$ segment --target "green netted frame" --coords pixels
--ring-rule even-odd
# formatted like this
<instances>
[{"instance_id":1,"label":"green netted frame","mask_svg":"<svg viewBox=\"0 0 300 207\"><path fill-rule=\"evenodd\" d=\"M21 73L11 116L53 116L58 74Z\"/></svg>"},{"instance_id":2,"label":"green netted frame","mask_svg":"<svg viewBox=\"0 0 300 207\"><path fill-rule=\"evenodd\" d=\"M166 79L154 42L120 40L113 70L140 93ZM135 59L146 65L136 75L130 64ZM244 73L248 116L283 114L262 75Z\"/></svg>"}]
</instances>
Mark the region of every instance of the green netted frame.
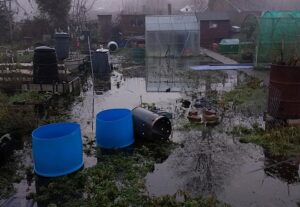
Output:
<instances>
[{"instance_id":1,"label":"green netted frame","mask_svg":"<svg viewBox=\"0 0 300 207\"><path fill-rule=\"evenodd\" d=\"M259 23L259 28L258 32L257 41L256 64L259 66L261 66L272 63L281 63L286 64L293 58L300 58L300 11L266 11L261 17Z\"/></svg>"}]
</instances>

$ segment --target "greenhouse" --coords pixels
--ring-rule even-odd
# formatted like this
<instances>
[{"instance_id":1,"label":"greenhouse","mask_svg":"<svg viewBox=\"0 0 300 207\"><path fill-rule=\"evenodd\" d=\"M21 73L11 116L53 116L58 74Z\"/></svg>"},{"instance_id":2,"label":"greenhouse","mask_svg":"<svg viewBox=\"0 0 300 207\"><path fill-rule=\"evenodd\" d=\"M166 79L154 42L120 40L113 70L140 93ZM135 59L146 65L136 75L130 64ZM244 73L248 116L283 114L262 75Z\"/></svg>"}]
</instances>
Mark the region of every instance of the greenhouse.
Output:
<instances>
[{"instance_id":1,"label":"greenhouse","mask_svg":"<svg viewBox=\"0 0 300 207\"><path fill-rule=\"evenodd\" d=\"M200 40L200 26L197 20L196 16L192 15L174 15L170 16L146 16L146 55L149 57L180 57L195 56L199 54Z\"/></svg>"},{"instance_id":2,"label":"greenhouse","mask_svg":"<svg viewBox=\"0 0 300 207\"><path fill-rule=\"evenodd\" d=\"M257 40L257 53L256 64L261 66L272 63L275 64L289 64L294 59L298 59L300 56L300 11L268 11L263 14L260 19L258 35Z\"/></svg>"}]
</instances>

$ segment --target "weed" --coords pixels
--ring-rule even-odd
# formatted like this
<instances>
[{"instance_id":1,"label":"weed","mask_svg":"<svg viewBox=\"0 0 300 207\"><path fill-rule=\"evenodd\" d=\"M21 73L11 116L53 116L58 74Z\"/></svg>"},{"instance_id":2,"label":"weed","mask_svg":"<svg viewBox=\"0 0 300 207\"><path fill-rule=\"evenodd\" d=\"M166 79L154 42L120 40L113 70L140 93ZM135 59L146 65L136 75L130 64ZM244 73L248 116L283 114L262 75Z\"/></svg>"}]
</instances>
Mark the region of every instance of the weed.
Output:
<instances>
[{"instance_id":1,"label":"weed","mask_svg":"<svg viewBox=\"0 0 300 207\"><path fill-rule=\"evenodd\" d=\"M233 90L229 92L227 92L223 95L222 99L227 105L230 101L231 102L235 105L240 105L253 101L253 100L257 102L257 97L261 98L261 97L265 98L265 96L263 88L261 85L261 81L258 79L249 76L249 78L247 75L247 78L245 82L241 85L237 87Z\"/></svg>"},{"instance_id":2,"label":"weed","mask_svg":"<svg viewBox=\"0 0 300 207\"><path fill-rule=\"evenodd\" d=\"M46 93L44 94L39 93L35 92L23 92L25 93L20 93L16 94L13 96L9 98L9 102L12 103L25 102L25 103L29 102L32 103L42 103L46 101L47 101L48 98L52 96L51 95Z\"/></svg>"},{"instance_id":3,"label":"weed","mask_svg":"<svg viewBox=\"0 0 300 207\"><path fill-rule=\"evenodd\" d=\"M198 130L199 130L199 131L204 129L205 125L202 123L189 122L185 124L184 124L179 128L176 130L183 131Z\"/></svg>"},{"instance_id":4,"label":"weed","mask_svg":"<svg viewBox=\"0 0 300 207\"><path fill-rule=\"evenodd\" d=\"M16 162L15 160L11 160L8 163L0 167L0 200L3 199L7 198L12 195L15 191L13 184L13 183L17 182L21 182L19 181L23 178L17 173L17 165L14 163L13 165L12 162Z\"/></svg>"},{"instance_id":5,"label":"weed","mask_svg":"<svg viewBox=\"0 0 300 207\"><path fill-rule=\"evenodd\" d=\"M285 127L277 128L269 130L264 130L256 126L250 129L243 127L235 127L232 132L233 134L241 137L240 142L243 143L254 143L262 146L269 150L272 155L277 156L296 156L300 154L300 128L290 127Z\"/></svg>"},{"instance_id":6,"label":"weed","mask_svg":"<svg viewBox=\"0 0 300 207\"><path fill-rule=\"evenodd\" d=\"M177 201L176 196L168 196L157 198L148 197L145 188L144 177L154 169L154 164L158 161L169 155L174 146L171 142L158 141L153 143L146 143L136 148L131 152L120 152L116 151L109 154L99 154L98 159L98 164L95 166L70 175L55 179L43 187L35 194L31 194L30 197L45 204L55 204L59 206L115 206L119 207L136 206L169 206L173 207L182 206L219 206L220 203L214 199L208 198L208 199L200 197L194 199L186 194L182 202Z\"/></svg>"}]
</instances>

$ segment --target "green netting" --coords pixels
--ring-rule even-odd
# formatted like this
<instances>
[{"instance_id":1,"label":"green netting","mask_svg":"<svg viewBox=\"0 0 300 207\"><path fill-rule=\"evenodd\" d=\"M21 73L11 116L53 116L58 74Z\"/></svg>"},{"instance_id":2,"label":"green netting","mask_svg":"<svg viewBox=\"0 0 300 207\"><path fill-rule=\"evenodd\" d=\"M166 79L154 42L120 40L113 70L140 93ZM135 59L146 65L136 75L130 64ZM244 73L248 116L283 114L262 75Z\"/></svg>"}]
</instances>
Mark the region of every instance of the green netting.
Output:
<instances>
[{"instance_id":1,"label":"green netting","mask_svg":"<svg viewBox=\"0 0 300 207\"><path fill-rule=\"evenodd\" d=\"M260 19L258 36L257 39L257 64L262 65L272 63L283 63L287 64L293 58L300 58L300 11L268 11L263 14Z\"/></svg>"}]
</instances>

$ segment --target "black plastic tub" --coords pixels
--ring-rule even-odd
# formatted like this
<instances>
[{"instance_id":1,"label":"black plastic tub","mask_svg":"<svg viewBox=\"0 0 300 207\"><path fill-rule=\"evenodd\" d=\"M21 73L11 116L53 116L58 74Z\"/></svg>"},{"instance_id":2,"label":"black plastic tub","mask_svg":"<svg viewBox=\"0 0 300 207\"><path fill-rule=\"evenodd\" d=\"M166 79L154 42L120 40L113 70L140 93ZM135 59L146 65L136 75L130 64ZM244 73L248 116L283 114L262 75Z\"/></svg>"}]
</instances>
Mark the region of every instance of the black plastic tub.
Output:
<instances>
[{"instance_id":1,"label":"black plastic tub","mask_svg":"<svg viewBox=\"0 0 300 207\"><path fill-rule=\"evenodd\" d=\"M159 115L140 107L137 107L132 110L133 115L133 119L135 138L138 139L168 139L170 136L172 131L172 127L171 122L167 117Z\"/></svg>"}]
</instances>

